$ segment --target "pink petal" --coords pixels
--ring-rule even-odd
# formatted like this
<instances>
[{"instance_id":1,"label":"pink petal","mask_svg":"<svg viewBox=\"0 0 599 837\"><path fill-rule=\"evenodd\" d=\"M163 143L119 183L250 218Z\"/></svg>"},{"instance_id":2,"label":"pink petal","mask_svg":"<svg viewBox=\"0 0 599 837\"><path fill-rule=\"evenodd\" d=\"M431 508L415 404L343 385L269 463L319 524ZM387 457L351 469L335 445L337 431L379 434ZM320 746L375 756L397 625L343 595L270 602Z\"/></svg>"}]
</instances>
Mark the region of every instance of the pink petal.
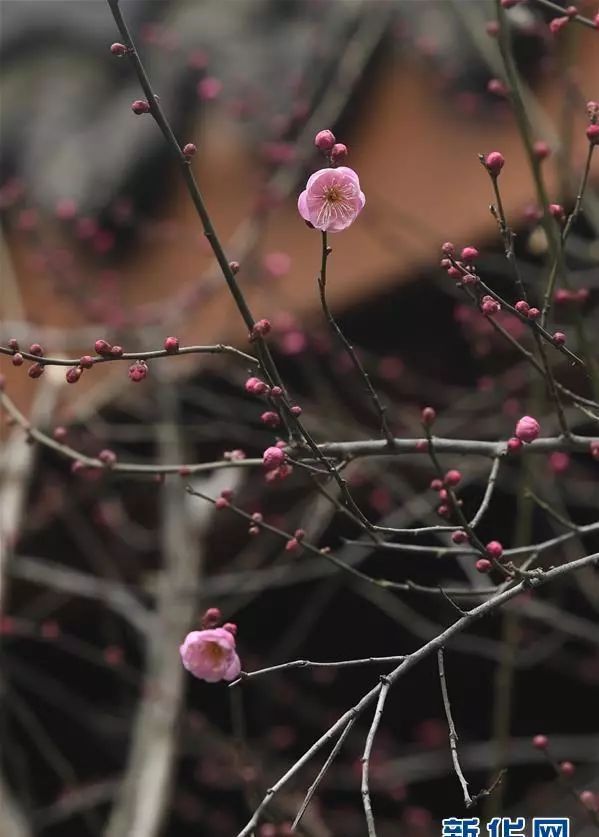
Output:
<instances>
[{"instance_id":1,"label":"pink petal","mask_svg":"<svg viewBox=\"0 0 599 837\"><path fill-rule=\"evenodd\" d=\"M235 653L230 661L228 666L223 675L223 679L230 681L235 679L238 677L241 670L241 665L240 660L237 654Z\"/></svg>"},{"instance_id":2,"label":"pink petal","mask_svg":"<svg viewBox=\"0 0 599 837\"><path fill-rule=\"evenodd\" d=\"M304 220L310 221L310 215L307 203L308 194L306 189L300 195L298 199L298 209L300 214Z\"/></svg>"}]
</instances>

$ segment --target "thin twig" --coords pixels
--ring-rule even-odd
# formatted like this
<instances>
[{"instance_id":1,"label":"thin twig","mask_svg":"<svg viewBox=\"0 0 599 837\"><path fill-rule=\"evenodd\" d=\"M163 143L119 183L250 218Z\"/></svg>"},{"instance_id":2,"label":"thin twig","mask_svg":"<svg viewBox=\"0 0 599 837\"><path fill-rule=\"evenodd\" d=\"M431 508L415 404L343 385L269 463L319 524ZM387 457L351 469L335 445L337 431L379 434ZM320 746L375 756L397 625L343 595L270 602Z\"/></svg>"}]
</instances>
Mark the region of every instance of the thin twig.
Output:
<instances>
[{"instance_id":1,"label":"thin twig","mask_svg":"<svg viewBox=\"0 0 599 837\"><path fill-rule=\"evenodd\" d=\"M313 796L319 785L341 748L345 740L355 724L355 719L351 719L342 732L314 781L310 786L294 820L291 827L291 832L295 831Z\"/></svg>"},{"instance_id":2,"label":"thin twig","mask_svg":"<svg viewBox=\"0 0 599 837\"><path fill-rule=\"evenodd\" d=\"M472 800L468 788L468 783L464 776L463 772L460 765L457 748L458 737L452 715L450 702L446 680L444 661L444 649L442 647L438 649L437 656L439 675L443 701L446 716L449 728L449 739L451 755L455 772L462 788L466 808L472 807Z\"/></svg>"},{"instance_id":3,"label":"thin twig","mask_svg":"<svg viewBox=\"0 0 599 837\"><path fill-rule=\"evenodd\" d=\"M324 230L321 234L322 251L321 256L321 266L318 278L318 284L322 308L329 325L342 344L355 369L361 377L364 383L380 422L382 433L386 439L389 446L392 447L394 440L393 435L389 427L386 415L386 408L382 405L379 397L371 382L370 378L353 347L341 330L330 309L326 298L327 268L328 258L332 251L328 244L327 234Z\"/></svg>"},{"instance_id":4,"label":"thin twig","mask_svg":"<svg viewBox=\"0 0 599 837\"><path fill-rule=\"evenodd\" d=\"M368 837L376 837L376 829L372 807L369 786L369 772L370 760L372 748L376 734L384 709L384 707L391 684L389 678L385 676L380 677L381 684L374 716L368 733L362 758L362 769L361 792L368 833Z\"/></svg>"}]
</instances>

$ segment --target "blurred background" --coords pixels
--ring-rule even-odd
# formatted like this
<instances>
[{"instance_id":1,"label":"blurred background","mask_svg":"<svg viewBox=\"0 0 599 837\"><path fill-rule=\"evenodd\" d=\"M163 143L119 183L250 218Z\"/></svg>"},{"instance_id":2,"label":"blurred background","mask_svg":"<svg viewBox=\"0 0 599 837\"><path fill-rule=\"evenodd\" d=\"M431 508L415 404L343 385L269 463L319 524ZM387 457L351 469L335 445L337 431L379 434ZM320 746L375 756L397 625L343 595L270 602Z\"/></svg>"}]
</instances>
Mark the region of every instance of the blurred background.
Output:
<instances>
[{"instance_id":1,"label":"blurred background","mask_svg":"<svg viewBox=\"0 0 599 837\"><path fill-rule=\"evenodd\" d=\"M486 282L512 300L510 275L490 206L491 184L476 155L499 149L507 160L500 180L506 213L517 234L516 249L533 299L542 297L547 268L547 247L517 126L505 97L489 82L502 74L493 28L495 2L359 0L120 0L148 73L180 142L197 144L193 168L229 258L240 262L238 280L256 316L272 320L272 352L317 441L372 438L379 432L361 383L326 326L316 290L321 240L297 215L296 202L308 174L324 165L312 146L316 131L329 127L349 149L348 164L358 172L368 205L353 227L330 240L329 300L388 407L394 434L418 437L421 406L435 406L440 436L505 439L533 402L548 434L559 428L527 368L438 266L441 242L477 246ZM342 713L377 681L371 669L318 669L269 675L232 689L193 680L181 670L177 646L210 605L238 624L238 648L246 671L294 659L330 660L409 653L455 619L451 605L442 598L366 588L305 553L290 554L276 536L249 537L246 522L186 494L180 476L160 481L85 471L73 476L64 457L29 440L0 413L0 566L1 833L16 837L234 836L268 786ZM101 337L132 352L161 348L167 334L184 344L230 343L247 349L247 335L216 267L179 173L151 116L134 116L129 105L141 94L131 66L108 50L119 37L107 4L96 0L3 0L1 13L0 342L40 343L49 356L79 357ZM475 816L571 815L575 834L592 826L529 738L540 731L551 734L554 757L576 762L575 787L599 790L599 582L590 570L470 630L447 648L446 665L463 766L475 793L507 766L503 783ZM49 367L38 381L1 356L7 393L32 424L91 456L110 447L123 462L212 462L237 449L256 457L276 438L260 421L260 405L243 391L248 369L235 358L194 355L153 361L146 381L133 385L124 363L103 364L69 386L60 367ZM416 668L390 696L373 755L371 787L381 837L439 834L441 817L466 815L459 785L452 768L437 672L429 661ZM585 102L598 96L599 60L596 32L570 24L555 37L547 26L554 13L530 0L509 10L514 50L536 139L549 146L543 170L552 200L572 208L587 148ZM288 532L302 526L309 538L372 575L430 585L463 582L463 572L446 559L351 547L358 529L316 491L309 474L297 471L283 483L267 485L259 469L211 470L188 481L211 497L231 487L240 506ZM550 505L579 524L592 522L599 506L597 467L588 457L558 455L505 466L480 536L513 545L550 538L564 529L523 493L523 479ZM353 462L346 472L354 496L371 520L398 527L438 523L429 460L407 457ZM359 789L360 759L369 719L360 721L303 820L303 833L315 837L361 837L365 832ZM575 295L556 307L553 326L569 332L580 310L596 335L599 294L599 208L596 166L567 251ZM272 805L259 837L284 834L320 764L315 762ZM446 460L465 473L460 495L469 514L477 508L488 474L487 462ZM549 566L599 548L591 537L567 542L544 556ZM586 381L564 363L557 369L561 382L588 396ZM499 322L526 343L525 329L507 315ZM590 431L579 413L571 418L577 433Z\"/></svg>"}]
</instances>

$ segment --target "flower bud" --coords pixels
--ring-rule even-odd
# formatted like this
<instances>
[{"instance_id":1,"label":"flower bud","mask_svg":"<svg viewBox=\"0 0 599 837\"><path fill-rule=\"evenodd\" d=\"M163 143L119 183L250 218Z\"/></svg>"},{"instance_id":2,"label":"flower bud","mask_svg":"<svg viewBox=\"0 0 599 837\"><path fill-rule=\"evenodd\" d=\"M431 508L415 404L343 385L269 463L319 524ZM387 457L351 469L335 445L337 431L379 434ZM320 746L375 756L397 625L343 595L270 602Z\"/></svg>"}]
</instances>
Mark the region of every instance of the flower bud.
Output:
<instances>
[{"instance_id":1,"label":"flower bud","mask_svg":"<svg viewBox=\"0 0 599 837\"><path fill-rule=\"evenodd\" d=\"M424 426L428 426L432 425L436 418L436 411L431 407L424 407L421 413L421 420Z\"/></svg>"},{"instance_id":2,"label":"flower bud","mask_svg":"<svg viewBox=\"0 0 599 837\"><path fill-rule=\"evenodd\" d=\"M486 155L484 162L488 171L493 177L497 177L500 173L505 163L505 158L499 151L493 151Z\"/></svg>"},{"instance_id":3,"label":"flower bud","mask_svg":"<svg viewBox=\"0 0 599 837\"><path fill-rule=\"evenodd\" d=\"M272 470L283 464L285 460L285 452L280 448L272 446L263 451L263 465L268 470Z\"/></svg>"},{"instance_id":4,"label":"flower bud","mask_svg":"<svg viewBox=\"0 0 599 837\"><path fill-rule=\"evenodd\" d=\"M479 252L476 248L471 246L467 246L462 249L461 255L461 259L465 262L469 263L475 260L479 256Z\"/></svg>"},{"instance_id":5,"label":"flower bud","mask_svg":"<svg viewBox=\"0 0 599 837\"><path fill-rule=\"evenodd\" d=\"M534 417L528 416L524 416L517 423L515 431L515 436L521 441L525 443L530 443L538 437L540 432L540 427L538 422Z\"/></svg>"},{"instance_id":6,"label":"flower bud","mask_svg":"<svg viewBox=\"0 0 599 837\"><path fill-rule=\"evenodd\" d=\"M488 555L496 560L499 560L503 554L503 545L498 541L494 540L487 544L485 548Z\"/></svg>"},{"instance_id":7,"label":"flower bud","mask_svg":"<svg viewBox=\"0 0 599 837\"><path fill-rule=\"evenodd\" d=\"M117 462L117 457L113 450L108 449L104 449L98 454L98 458L105 466L109 467L113 466Z\"/></svg>"},{"instance_id":8,"label":"flower bud","mask_svg":"<svg viewBox=\"0 0 599 837\"><path fill-rule=\"evenodd\" d=\"M83 371L80 366L75 366L68 369L65 376L67 383L72 384L77 383Z\"/></svg>"},{"instance_id":9,"label":"flower bud","mask_svg":"<svg viewBox=\"0 0 599 837\"><path fill-rule=\"evenodd\" d=\"M331 152L331 159L332 163L337 164L341 162L346 158L348 154L348 150L346 145L341 143L337 143L332 146Z\"/></svg>"},{"instance_id":10,"label":"flower bud","mask_svg":"<svg viewBox=\"0 0 599 837\"><path fill-rule=\"evenodd\" d=\"M336 142L335 136L329 129L318 132L315 137L314 142L317 149L322 152L327 152L332 150Z\"/></svg>"},{"instance_id":11,"label":"flower bud","mask_svg":"<svg viewBox=\"0 0 599 837\"><path fill-rule=\"evenodd\" d=\"M128 373L130 380L134 382L138 382L143 381L147 377L148 371L148 367L144 360L138 360L129 367Z\"/></svg>"},{"instance_id":12,"label":"flower bud","mask_svg":"<svg viewBox=\"0 0 599 837\"><path fill-rule=\"evenodd\" d=\"M131 109L136 115L140 115L148 113L150 109L149 103L145 100L135 100L131 105Z\"/></svg>"},{"instance_id":13,"label":"flower bud","mask_svg":"<svg viewBox=\"0 0 599 837\"><path fill-rule=\"evenodd\" d=\"M599 124L590 124L586 129L586 135L591 145L595 145L599 144Z\"/></svg>"},{"instance_id":14,"label":"flower bud","mask_svg":"<svg viewBox=\"0 0 599 837\"><path fill-rule=\"evenodd\" d=\"M222 614L219 608L211 607L206 610L201 619L201 625L204 629L216 627L222 620Z\"/></svg>"},{"instance_id":15,"label":"flower bud","mask_svg":"<svg viewBox=\"0 0 599 837\"><path fill-rule=\"evenodd\" d=\"M95 340L94 348L97 354L104 356L110 356L112 347L107 341L103 339Z\"/></svg>"},{"instance_id":16,"label":"flower bud","mask_svg":"<svg viewBox=\"0 0 599 837\"><path fill-rule=\"evenodd\" d=\"M39 363L35 363L30 366L28 370L28 374L30 378L35 379L39 378L44 372L44 366Z\"/></svg>"},{"instance_id":17,"label":"flower bud","mask_svg":"<svg viewBox=\"0 0 599 837\"><path fill-rule=\"evenodd\" d=\"M165 339L164 344L164 349L170 353L174 353L178 351L180 346L178 337L170 336Z\"/></svg>"}]
</instances>

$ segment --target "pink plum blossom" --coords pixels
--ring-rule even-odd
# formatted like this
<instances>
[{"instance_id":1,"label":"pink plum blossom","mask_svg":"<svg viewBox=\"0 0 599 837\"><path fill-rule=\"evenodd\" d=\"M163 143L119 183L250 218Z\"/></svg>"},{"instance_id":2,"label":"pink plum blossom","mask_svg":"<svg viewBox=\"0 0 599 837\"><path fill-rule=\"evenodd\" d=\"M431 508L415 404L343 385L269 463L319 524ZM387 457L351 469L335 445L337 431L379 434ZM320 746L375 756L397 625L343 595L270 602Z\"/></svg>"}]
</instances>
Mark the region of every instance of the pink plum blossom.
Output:
<instances>
[{"instance_id":1,"label":"pink plum blossom","mask_svg":"<svg viewBox=\"0 0 599 837\"><path fill-rule=\"evenodd\" d=\"M190 632L180 647L180 653L184 667L196 677L209 682L216 682L221 680L232 681L238 676L241 668L240 660L236 652L236 643L235 636L223 627Z\"/></svg>"},{"instance_id":2,"label":"pink plum blossom","mask_svg":"<svg viewBox=\"0 0 599 837\"><path fill-rule=\"evenodd\" d=\"M341 166L322 169L312 174L298 200L298 208L300 215L314 227L324 232L336 232L345 229L351 225L365 205L365 196L361 190L358 175L350 167Z\"/></svg>"}]
</instances>

